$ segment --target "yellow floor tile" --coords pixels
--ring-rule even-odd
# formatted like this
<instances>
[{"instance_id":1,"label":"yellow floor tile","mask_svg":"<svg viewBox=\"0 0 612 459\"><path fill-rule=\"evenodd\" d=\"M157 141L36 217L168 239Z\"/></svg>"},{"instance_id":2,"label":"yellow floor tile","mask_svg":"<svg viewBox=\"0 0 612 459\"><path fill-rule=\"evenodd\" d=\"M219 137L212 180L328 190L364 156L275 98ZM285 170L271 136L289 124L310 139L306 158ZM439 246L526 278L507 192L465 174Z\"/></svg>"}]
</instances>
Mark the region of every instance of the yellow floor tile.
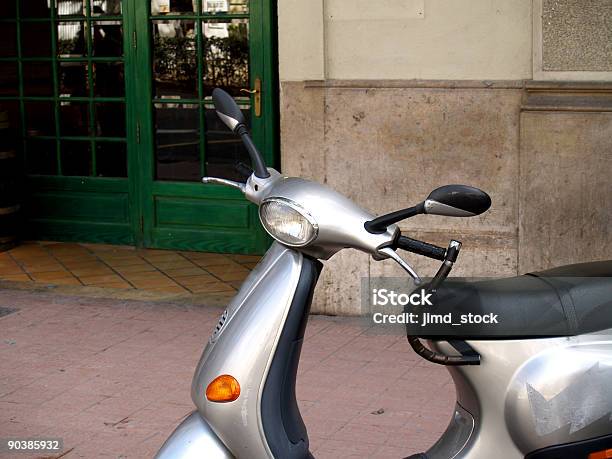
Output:
<instances>
[{"instance_id":1,"label":"yellow floor tile","mask_svg":"<svg viewBox=\"0 0 612 459\"><path fill-rule=\"evenodd\" d=\"M235 294L244 279L261 258L259 256L249 255L225 254L149 249L137 249L133 247L92 244L50 242L27 242L7 252L0 253L0 280L31 281L32 277L37 282L48 284L81 285L119 289L134 289L163 293L190 293L224 295L230 297Z\"/></svg>"},{"instance_id":2,"label":"yellow floor tile","mask_svg":"<svg viewBox=\"0 0 612 459\"><path fill-rule=\"evenodd\" d=\"M131 246L114 245L106 244L81 243L80 243L84 247L85 247L93 252L135 252L135 248Z\"/></svg>"},{"instance_id":3,"label":"yellow floor tile","mask_svg":"<svg viewBox=\"0 0 612 459\"><path fill-rule=\"evenodd\" d=\"M156 270L155 271L135 272L129 272L121 275L127 279L134 280L160 280L169 279L164 274Z\"/></svg>"},{"instance_id":4,"label":"yellow floor tile","mask_svg":"<svg viewBox=\"0 0 612 459\"><path fill-rule=\"evenodd\" d=\"M77 263L90 262L94 262L98 260L94 255L88 254L82 254L60 255L55 255L55 257L59 262L64 263Z\"/></svg>"},{"instance_id":5,"label":"yellow floor tile","mask_svg":"<svg viewBox=\"0 0 612 459\"><path fill-rule=\"evenodd\" d=\"M13 266L8 265L6 266L0 266L0 275L22 274L24 273L20 267L16 264L11 265Z\"/></svg>"},{"instance_id":6,"label":"yellow floor tile","mask_svg":"<svg viewBox=\"0 0 612 459\"><path fill-rule=\"evenodd\" d=\"M176 268L162 269L164 273L171 277L181 277L203 275L207 275L207 272L201 268L193 265L191 267L181 268Z\"/></svg>"},{"instance_id":7,"label":"yellow floor tile","mask_svg":"<svg viewBox=\"0 0 612 459\"><path fill-rule=\"evenodd\" d=\"M243 279L249 274L249 270L241 266L237 265L217 265L206 267L206 270L217 277L225 281L233 281Z\"/></svg>"},{"instance_id":8,"label":"yellow floor tile","mask_svg":"<svg viewBox=\"0 0 612 459\"><path fill-rule=\"evenodd\" d=\"M122 282L123 280L118 276L114 274L108 274L110 275L105 275L83 276L79 277L79 279L83 284L88 285L94 285L111 282Z\"/></svg>"},{"instance_id":9,"label":"yellow floor tile","mask_svg":"<svg viewBox=\"0 0 612 459\"><path fill-rule=\"evenodd\" d=\"M132 289L133 287L129 284L127 282L121 281L123 282L107 282L96 284L93 285L96 287L103 288L107 288L128 289Z\"/></svg>"},{"instance_id":10,"label":"yellow floor tile","mask_svg":"<svg viewBox=\"0 0 612 459\"><path fill-rule=\"evenodd\" d=\"M206 253L198 254L185 255L192 261L201 266L222 265L237 265L237 263L228 257L224 255L216 254L204 254Z\"/></svg>"},{"instance_id":11,"label":"yellow floor tile","mask_svg":"<svg viewBox=\"0 0 612 459\"><path fill-rule=\"evenodd\" d=\"M105 265L98 260L94 258L92 259L86 259L63 261L62 264L68 269L90 268L102 265Z\"/></svg>"},{"instance_id":12,"label":"yellow floor tile","mask_svg":"<svg viewBox=\"0 0 612 459\"><path fill-rule=\"evenodd\" d=\"M155 268L149 265L131 265L133 266L113 267L116 272L120 273L122 276L126 277L134 275L138 278L141 274L143 278L145 274L153 272L157 272Z\"/></svg>"},{"instance_id":13,"label":"yellow floor tile","mask_svg":"<svg viewBox=\"0 0 612 459\"><path fill-rule=\"evenodd\" d=\"M180 284L188 287L193 286L201 285L218 282L218 279L208 274L203 275L193 276L177 276L172 278Z\"/></svg>"},{"instance_id":14,"label":"yellow floor tile","mask_svg":"<svg viewBox=\"0 0 612 459\"><path fill-rule=\"evenodd\" d=\"M154 279L148 280L135 280L129 279L127 280L137 288L146 290L165 287L170 286L179 286L175 282L169 279L163 280Z\"/></svg>"},{"instance_id":15,"label":"yellow floor tile","mask_svg":"<svg viewBox=\"0 0 612 459\"><path fill-rule=\"evenodd\" d=\"M253 262L257 263L262 257L258 255L249 255L233 254L235 255L230 255L230 258L242 264L247 263L253 263Z\"/></svg>"},{"instance_id":16,"label":"yellow floor tile","mask_svg":"<svg viewBox=\"0 0 612 459\"><path fill-rule=\"evenodd\" d=\"M62 265L58 263L53 264L49 264L35 265L24 265L23 270L31 274L46 273L61 271L66 271Z\"/></svg>"},{"instance_id":17,"label":"yellow floor tile","mask_svg":"<svg viewBox=\"0 0 612 459\"><path fill-rule=\"evenodd\" d=\"M160 292L165 293L188 293L190 292L186 289L178 285L167 285L169 286L156 287L148 289L150 291Z\"/></svg>"},{"instance_id":18,"label":"yellow floor tile","mask_svg":"<svg viewBox=\"0 0 612 459\"><path fill-rule=\"evenodd\" d=\"M44 255L28 257L19 258L15 257L15 261L19 264L25 266L29 266L55 264L60 264L57 260L51 257Z\"/></svg>"},{"instance_id":19,"label":"yellow floor tile","mask_svg":"<svg viewBox=\"0 0 612 459\"><path fill-rule=\"evenodd\" d=\"M51 282L56 280L70 278L74 279L73 275L66 271L55 271L53 272L32 273L31 275L35 281L40 282Z\"/></svg>"},{"instance_id":20,"label":"yellow floor tile","mask_svg":"<svg viewBox=\"0 0 612 459\"><path fill-rule=\"evenodd\" d=\"M66 277L64 278L60 278L46 281L42 280L36 280L36 282L49 284L58 285L82 285L79 281L79 280L73 277Z\"/></svg>"},{"instance_id":21,"label":"yellow floor tile","mask_svg":"<svg viewBox=\"0 0 612 459\"><path fill-rule=\"evenodd\" d=\"M179 262L186 261L181 255L174 253L165 253L167 254L149 255L145 255L142 257L152 264L161 263Z\"/></svg>"},{"instance_id":22,"label":"yellow floor tile","mask_svg":"<svg viewBox=\"0 0 612 459\"><path fill-rule=\"evenodd\" d=\"M128 265L147 263L144 259L138 256L133 254L122 256L114 256L110 257L102 256L99 259L108 264L113 265L123 265L127 266Z\"/></svg>"},{"instance_id":23,"label":"yellow floor tile","mask_svg":"<svg viewBox=\"0 0 612 459\"><path fill-rule=\"evenodd\" d=\"M12 275L0 275L0 280L11 281L31 281L30 277L26 274L14 274Z\"/></svg>"},{"instance_id":24,"label":"yellow floor tile","mask_svg":"<svg viewBox=\"0 0 612 459\"><path fill-rule=\"evenodd\" d=\"M149 261L152 265L161 270L174 269L189 268L196 267L191 261L184 259L179 260L169 261L159 261L161 262L153 261Z\"/></svg>"},{"instance_id":25,"label":"yellow floor tile","mask_svg":"<svg viewBox=\"0 0 612 459\"><path fill-rule=\"evenodd\" d=\"M19 265L15 262L12 260L0 260L0 269L5 268L14 268L15 266L19 267Z\"/></svg>"},{"instance_id":26,"label":"yellow floor tile","mask_svg":"<svg viewBox=\"0 0 612 459\"><path fill-rule=\"evenodd\" d=\"M113 270L106 266L101 264L86 268L81 268L71 269L70 271L74 273L78 277L88 277L97 276L110 275L114 274Z\"/></svg>"},{"instance_id":27,"label":"yellow floor tile","mask_svg":"<svg viewBox=\"0 0 612 459\"><path fill-rule=\"evenodd\" d=\"M234 291L234 288L227 284L222 282L214 282L216 283L211 283L204 285L188 287L192 293L210 293L225 292Z\"/></svg>"}]
</instances>

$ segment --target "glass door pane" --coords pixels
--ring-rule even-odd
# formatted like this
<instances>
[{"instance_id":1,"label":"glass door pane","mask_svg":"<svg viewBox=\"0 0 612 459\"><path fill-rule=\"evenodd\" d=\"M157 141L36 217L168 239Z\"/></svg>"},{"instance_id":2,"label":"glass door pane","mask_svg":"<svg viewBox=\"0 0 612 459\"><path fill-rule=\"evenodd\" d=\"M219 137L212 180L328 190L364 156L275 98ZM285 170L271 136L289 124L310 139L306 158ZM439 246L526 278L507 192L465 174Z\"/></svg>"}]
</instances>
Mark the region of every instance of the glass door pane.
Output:
<instances>
[{"instance_id":1,"label":"glass door pane","mask_svg":"<svg viewBox=\"0 0 612 459\"><path fill-rule=\"evenodd\" d=\"M137 89L138 99L147 99L147 105L139 109L144 134L139 151L144 164L141 170L142 178L143 240L147 246L221 252L261 253L268 243L260 226L256 208L234 189L201 184L201 177L208 175L245 182L244 168L236 169L236 163L251 164L248 155L242 143L220 122L213 107L211 95L214 87L221 87L233 96L243 111L254 140L269 161L273 157L276 123L270 109L273 99L272 90L260 95L269 112L267 116L255 108L256 98L248 91L275 71L270 67L273 42L270 24L264 24L264 7L268 8L265 21L273 21L272 0L149 0L145 7L136 7L138 38L145 37L148 49L139 51L139 74L143 84ZM146 17L146 28L138 19Z\"/></svg>"},{"instance_id":2,"label":"glass door pane","mask_svg":"<svg viewBox=\"0 0 612 459\"><path fill-rule=\"evenodd\" d=\"M124 52L122 2L118 0L69 0L39 1L35 2L21 2L16 32L10 26L5 33L17 33L20 53L16 58L19 82L22 87L24 130L27 169L34 175L127 177L127 142L126 138ZM39 164L41 155L33 154L30 145L44 145L45 164ZM55 164L48 160L51 144L55 145ZM106 159L109 142L115 142L117 147ZM6 53L15 53L11 48Z\"/></svg>"},{"instance_id":3,"label":"glass door pane","mask_svg":"<svg viewBox=\"0 0 612 459\"><path fill-rule=\"evenodd\" d=\"M245 177L235 171L234 164L238 162L248 163L248 155L241 142L218 122L211 104L211 92L216 87L221 87L237 97L250 121L250 97L240 89L249 89L249 24L248 3L244 0L233 2L222 0L152 0L150 6L154 127L155 179L163 181L197 182L206 174L245 181Z\"/></svg>"}]
</instances>

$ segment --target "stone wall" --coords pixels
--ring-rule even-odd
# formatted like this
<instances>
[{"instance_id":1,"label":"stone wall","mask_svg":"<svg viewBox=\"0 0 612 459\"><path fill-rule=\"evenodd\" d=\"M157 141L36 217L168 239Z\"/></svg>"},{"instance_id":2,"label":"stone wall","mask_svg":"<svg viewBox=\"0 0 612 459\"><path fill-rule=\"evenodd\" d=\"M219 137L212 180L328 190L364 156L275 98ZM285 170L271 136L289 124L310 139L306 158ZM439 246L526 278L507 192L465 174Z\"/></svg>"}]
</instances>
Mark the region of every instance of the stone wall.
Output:
<instances>
[{"instance_id":1,"label":"stone wall","mask_svg":"<svg viewBox=\"0 0 612 459\"><path fill-rule=\"evenodd\" d=\"M281 167L285 174L304 176L325 183L379 214L417 203L433 188L446 183L465 183L483 188L492 195L493 207L485 215L470 219L451 219L424 215L403 223L402 229L414 237L445 245L451 236L465 242L455 275L510 275L567 263L612 258L612 69L611 26L612 10L609 0L385 0L373 4L364 0L282 0L278 2L281 109ZM353 314L359 312L361 276L403 275L392 261L374 262L365 255L348 249L329 260L315 299L314 311L335 314ZM409 257L422 273L431 274L437 264Z\"/></svg>"},{"instance_id":2,"label":"stone wall","mask_svg":"<svg viewBox=\"0 0 612 459\"><path fill-rule=\"evenodd\" d=\"M612 179L612 87L526 87L523 81L383 81L329 80L281 83L281 161L283 173L318 180L350 197L362 206L379 214L409 206L423 199L432 188L449 183L466 183L489 191L493 201L492 210L481 216L465 220L422 215L402 223L402 229L410 236L445 245L451 236L465 243L454 275L501 276L567 263L612 258ZM359 313L361 276L403 275L392 261L377 262L353 250L347 250L328 260L312 310L332 314L354 314ZM438 264L407 256L422 274L428 275Z\"/></svg>"}]
</instances>

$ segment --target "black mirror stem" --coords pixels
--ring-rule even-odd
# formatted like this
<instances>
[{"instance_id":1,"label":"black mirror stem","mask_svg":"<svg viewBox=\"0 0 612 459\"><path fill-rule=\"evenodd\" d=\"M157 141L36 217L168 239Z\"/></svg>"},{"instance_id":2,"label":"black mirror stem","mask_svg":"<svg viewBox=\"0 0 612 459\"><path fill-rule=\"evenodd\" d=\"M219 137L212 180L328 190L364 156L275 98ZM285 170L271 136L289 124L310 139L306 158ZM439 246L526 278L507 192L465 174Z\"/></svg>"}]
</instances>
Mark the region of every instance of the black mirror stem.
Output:
<instances>
[{"instance_id":1,"label":"black mirror stem","mask_svg":"<svg viewBox=\"0 0 612 459\"><path fill-rule=\"evenodd\" d=\"M389 226L400 221L420 214L424 214L425 212L424 201L415 206L383 215L365 223L364 226L367 231L373 234L379 234L385 232Z\"/></svg>"},{"instance_id":2,"label":"black mirror stem","mask_svg":"<svg viewBox=\"0 0 612 459\"><path fill-rule=\"evenodd\" d=\"M236 127L235 132L239 135L249 154L253 167L254 173L256 177L264 179L270 177L270 174L266 167L264 162L259 152L253 142L250 136L246 127L244 124L241 124Z\"/></svg>"}]
</instances>

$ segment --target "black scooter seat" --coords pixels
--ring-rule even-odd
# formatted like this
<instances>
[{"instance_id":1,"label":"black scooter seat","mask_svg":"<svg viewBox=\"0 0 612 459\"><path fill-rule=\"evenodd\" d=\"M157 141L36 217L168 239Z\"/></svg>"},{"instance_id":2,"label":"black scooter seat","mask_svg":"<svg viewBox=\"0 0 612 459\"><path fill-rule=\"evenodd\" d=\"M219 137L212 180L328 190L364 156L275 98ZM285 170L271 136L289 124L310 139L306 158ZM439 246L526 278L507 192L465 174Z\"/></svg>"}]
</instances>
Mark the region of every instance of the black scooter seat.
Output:
<instances>
[{"instance_id":1,"label":"black scooter seat","mask_svg":"<svg viewBox=\"0 0 612 459\"><path fill-rule=\"evenodd\" d=\"M483 315L495 313L498 317L499 323L492 326L483 325L464 328L466 334L459 336L464 339L494 339L531 338L572 336L612 329L612 260L569 265L509 278L468 282L448 279L437 292L434 301L435 308L443 312L452 311L453 315L470 314Z\"/></svg>"}]
</instances>

